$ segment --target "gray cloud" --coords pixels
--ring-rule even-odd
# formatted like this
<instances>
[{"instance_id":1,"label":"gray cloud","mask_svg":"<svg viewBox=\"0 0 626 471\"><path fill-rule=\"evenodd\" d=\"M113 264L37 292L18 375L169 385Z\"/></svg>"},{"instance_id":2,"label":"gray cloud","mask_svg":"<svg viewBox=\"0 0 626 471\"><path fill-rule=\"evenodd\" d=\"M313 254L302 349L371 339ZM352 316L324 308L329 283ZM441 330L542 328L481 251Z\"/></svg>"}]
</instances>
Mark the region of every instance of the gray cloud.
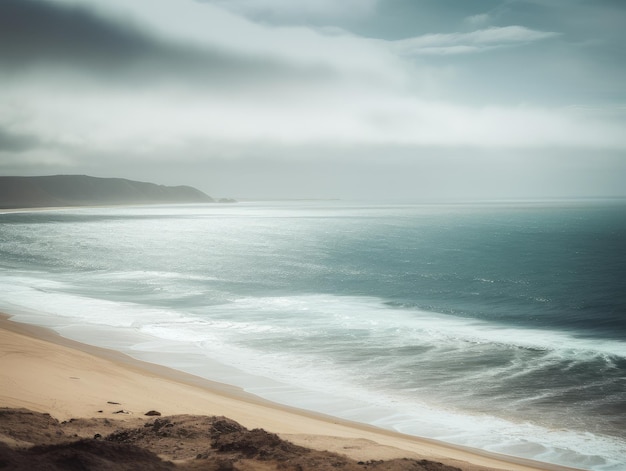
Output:
<instances>
[{"instance_id":1,"label":"gray cloud","mask_svg":"<svg viewBox=\"0 0 626 471\"><path fill-rule=\"evenodd\" d=\"M26 134L16 133L0 127L0 152L13 152L18 153L39 147L43 144L36 136Z\"/></svg>"},{"instance_id":2,"label":"gray cloud","mask_svg":"<svg viewBox=\"0 0 626 471\"><path fill-rule=\"evenodd\" d=\"M130 23L106 17L84 6L59 5L37 0L4 0L1 7L0 24L0 74L16 77L29 73L44 73L68 71L91 80L121 83L124 87L143 86L147 83L176 81L188 85L213 86L227 84L229 88L249 85L251 76L255 77L255 88L271 81L272 85L294 78L298 80L319 79L330 74L329 70L318 67L298 67L270 57L247 56L207 45L199 46L159 38Z\"/></svg>"},{"instance_id":3,"label":"gray cloud","mask_svg":"<svg viewBox=\"0 0 626 471\"><path fill-rule=\"evenodd\" d=\"M162 49L145 35L131 28L101 18L89 9L82 7L62 6L34 0L4 0L0 17L0 58L5 66L18 68L41 64L61 64L82 67L96 68L100 71L113 67L118 68L127 66L139 57L162 54Z\"/></svg>"},{"instance_id":4,"label":"gray cloud","mask_svg":"<svg viewBox=\"0 0 626 471\"><path fill-rule=\"evenodd\" d=\"M127 0L3 0L0 4L0 174L76 173L133 178L171 184L190 183L213 195L240 197L327 197L358 198L556 196L625 194L620 178L626 170L625 95L624 35L614 24L625 9L605 1L590 21L590 5L582 0L535 2L528 0L370 0L355 14L356 2L265 0L253 1Z\"/></svg>"}]
</instances>

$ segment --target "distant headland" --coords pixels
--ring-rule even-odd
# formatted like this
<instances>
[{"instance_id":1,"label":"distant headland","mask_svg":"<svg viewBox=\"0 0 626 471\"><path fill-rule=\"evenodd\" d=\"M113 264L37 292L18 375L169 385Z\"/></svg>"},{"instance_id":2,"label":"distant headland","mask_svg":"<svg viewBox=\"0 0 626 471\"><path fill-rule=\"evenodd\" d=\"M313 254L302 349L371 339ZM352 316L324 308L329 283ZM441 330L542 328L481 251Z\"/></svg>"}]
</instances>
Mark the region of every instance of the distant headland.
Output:
<instances>
[{"instance_id":1,"label":"distant headland","mask_svg":"<svg viewBox=\"0 0 626 471\"><path fill-rule=\"evenodd\" d=\"M55 175L45 176L22 177L18 176L0 176L0 209L48 207L104 205L150 204L205 203L215 202L216 200L199 190L189 186L166 186L120 178L101 178L82 175ZM232 200L219 200L219 202L232 202Z\"/></svg>"}]
</instances>

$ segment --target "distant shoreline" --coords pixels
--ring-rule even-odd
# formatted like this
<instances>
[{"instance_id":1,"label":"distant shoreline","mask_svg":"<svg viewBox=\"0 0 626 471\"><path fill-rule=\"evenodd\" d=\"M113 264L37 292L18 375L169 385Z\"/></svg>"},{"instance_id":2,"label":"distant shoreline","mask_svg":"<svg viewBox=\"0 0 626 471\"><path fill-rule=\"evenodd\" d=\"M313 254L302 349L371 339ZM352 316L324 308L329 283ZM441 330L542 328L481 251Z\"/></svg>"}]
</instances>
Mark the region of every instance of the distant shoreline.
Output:
<instances>
[{"instance_id":1,"label":"distant shoreline","mask_svg":"<svg viewBox=\"0 0 626 471\"><path fill-rule=\"evenodd\" d=\"M126 204L158 204L203 203L216 202L213 198L195 188L188 186L168 186L119 178L103 178L84 175L50 175L46 176L0 176L0 208L10 209L14 208L68 206L73 207Z\"/></svg>"},{"instance_id":2,"label":"distant shoreline","mask_svg":"<svg viewBox=\"0 0 626 471\"><path fill-rule=\"evenodd\" d=\"M220 203L219 201L214 203L148 203L126 204L115 204L93 205L67 206L28 207L12 208L0 208L0 214L18 213L27 212L58 211L84 209L97 209L118 208L141 207L172 206L186 206L195 205L200 206L209 205L213 206Z\"/></svg>"}]
</instances>

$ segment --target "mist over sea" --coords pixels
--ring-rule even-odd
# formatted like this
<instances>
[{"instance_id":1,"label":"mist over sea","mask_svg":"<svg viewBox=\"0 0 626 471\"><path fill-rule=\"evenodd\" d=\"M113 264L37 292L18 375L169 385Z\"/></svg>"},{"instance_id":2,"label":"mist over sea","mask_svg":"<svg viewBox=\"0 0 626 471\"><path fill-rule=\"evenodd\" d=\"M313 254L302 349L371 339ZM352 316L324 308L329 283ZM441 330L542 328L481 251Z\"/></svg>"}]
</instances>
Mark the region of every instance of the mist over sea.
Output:
<instances>
[{"instance_id":1,"label":"mist over sea","mask_svg":"<svg viewBox=\"0 0 626 471\"><path fill-rule=\"evenodd\" d=\"M119 350L140 358L238 386L271 400L403 432L523 457L599 471L621 471L626 460L626 201L507 202L476 204L375 204L340 202L292 202L68 209L0 214L0 309L16 315L15 320L47 326L70 338Z\"/></svg>"}]
</instances>

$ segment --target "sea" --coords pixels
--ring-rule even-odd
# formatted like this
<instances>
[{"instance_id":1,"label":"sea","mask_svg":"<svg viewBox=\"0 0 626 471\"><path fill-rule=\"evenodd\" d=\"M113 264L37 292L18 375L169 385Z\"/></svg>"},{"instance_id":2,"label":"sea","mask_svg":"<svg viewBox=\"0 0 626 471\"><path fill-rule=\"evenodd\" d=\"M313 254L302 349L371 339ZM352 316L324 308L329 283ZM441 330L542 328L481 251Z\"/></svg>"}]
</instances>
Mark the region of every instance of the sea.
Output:
<instances>
[{"instance_id":1,"label":"sea","mask_svg":"<svg viewBox=\"0 0 626 471\"><path fill-rule=\"evenodd\" d=\"M120 351L138 358L239 387L270 401L404 433L494 452L595 471L626 470L626 200L556 200L425 204L333 201L243 202L232 204L78 208L0 213L0 310L12 314L14 320L48 327L68 338Z\"/></svg>"}]
</instances>

